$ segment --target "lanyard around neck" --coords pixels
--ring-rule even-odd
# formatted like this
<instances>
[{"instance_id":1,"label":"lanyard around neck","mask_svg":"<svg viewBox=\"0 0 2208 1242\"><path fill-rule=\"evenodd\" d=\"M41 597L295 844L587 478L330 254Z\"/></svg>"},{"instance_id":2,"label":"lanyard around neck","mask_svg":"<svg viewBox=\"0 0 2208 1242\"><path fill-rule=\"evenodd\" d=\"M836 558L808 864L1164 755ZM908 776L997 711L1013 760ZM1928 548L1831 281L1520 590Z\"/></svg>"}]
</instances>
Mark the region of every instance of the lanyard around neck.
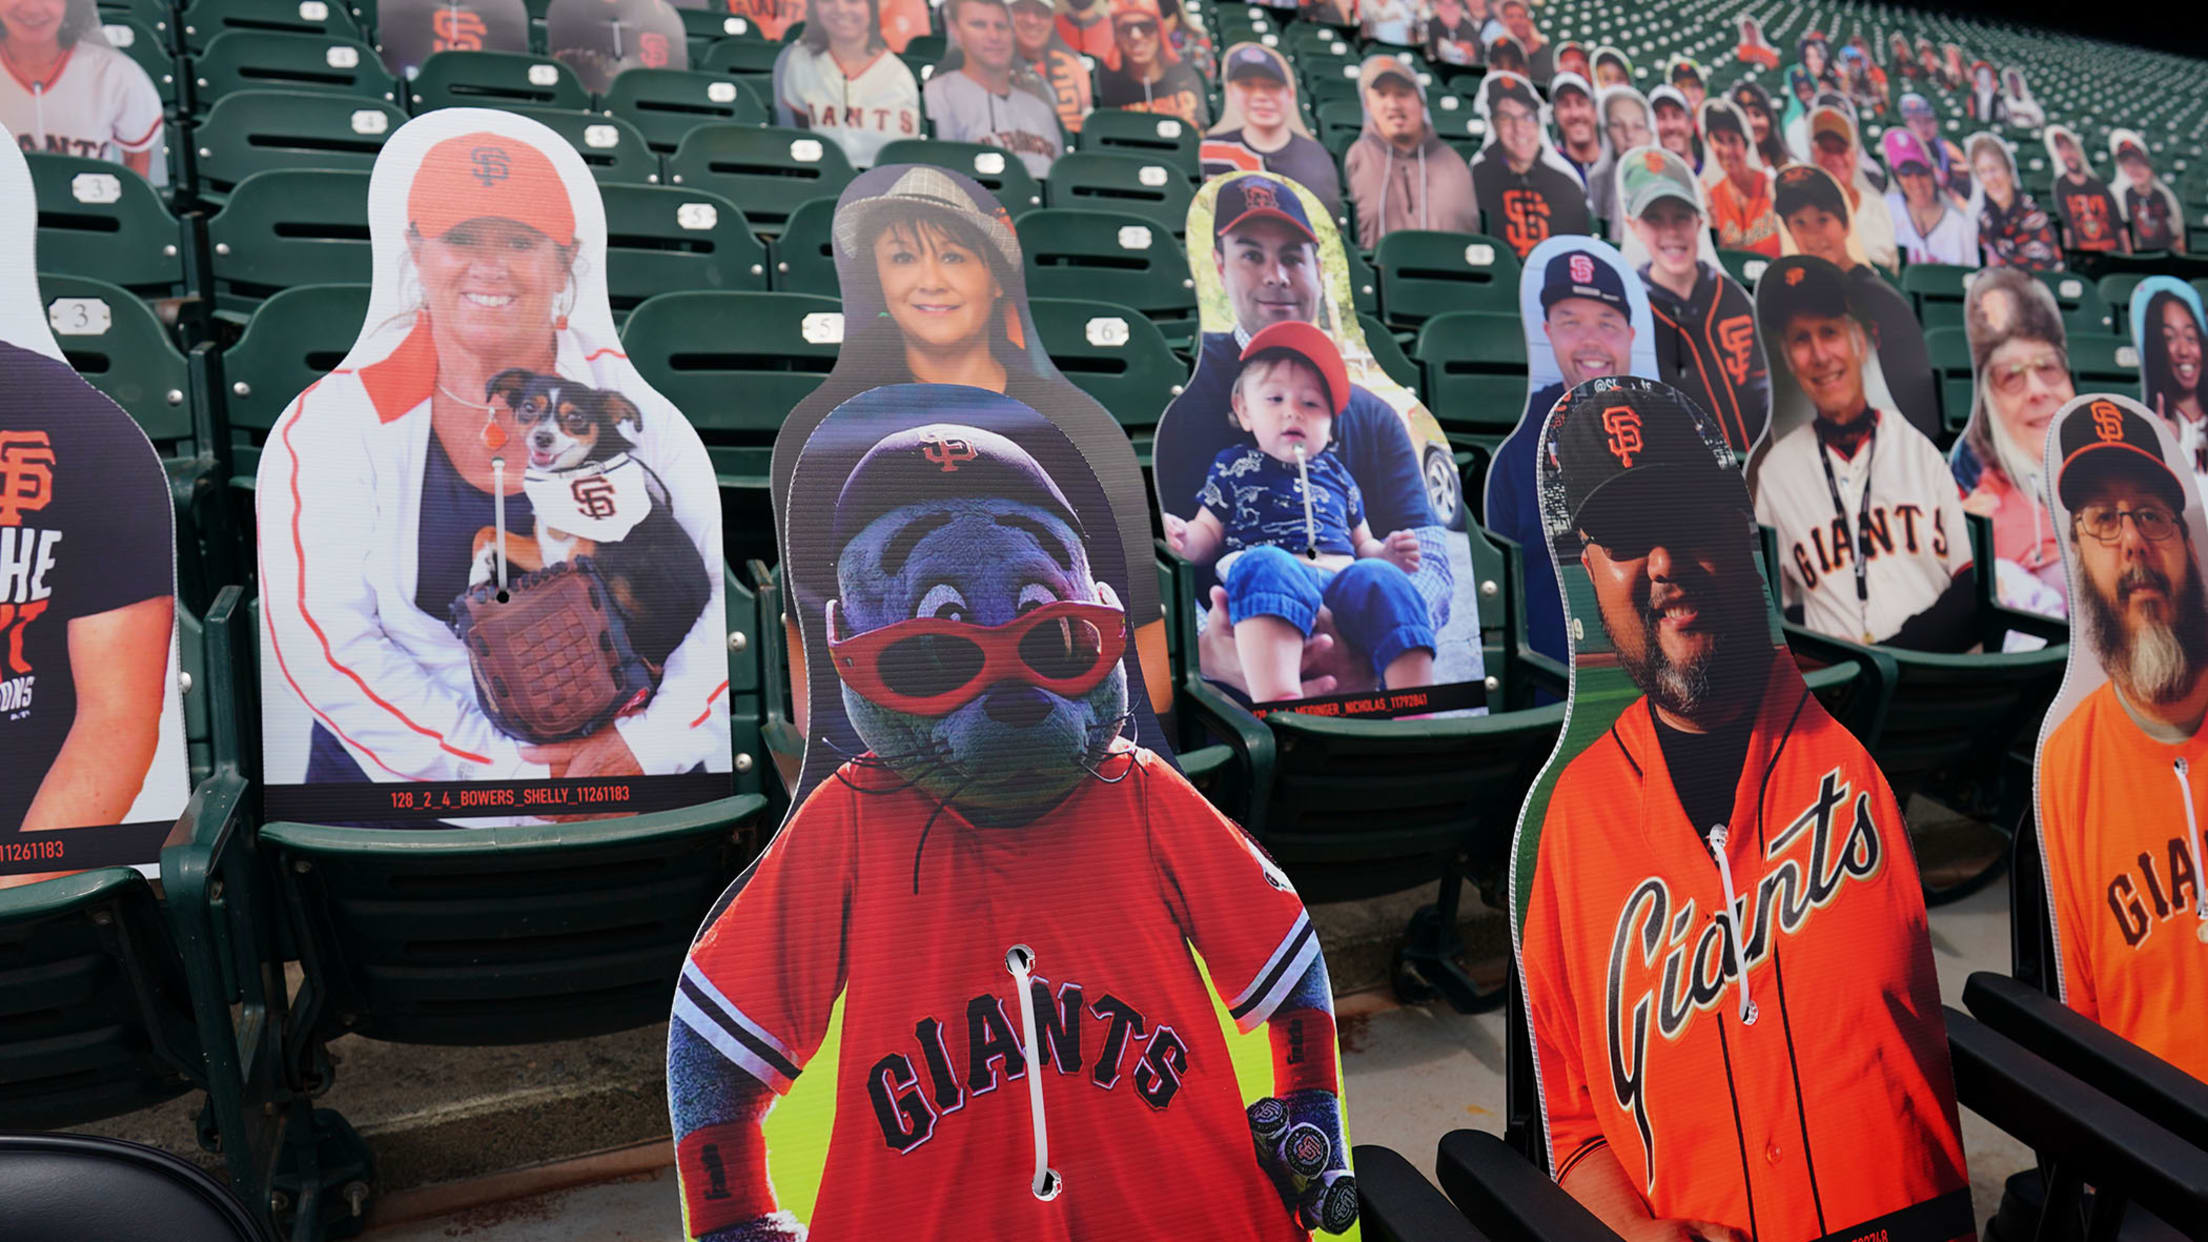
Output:
<instances>
[{"instance_id":1,"label":"lanyard around neck","mask_svg":"<svg viewBox=\"0 0 2208 1242\"><path fill-rule=\"evenodd\" d=\"M1875 450L1876 416L1875 410L1867 416L1874 420L1866 432L1862 449L1864 456L1864 481L1854 526L1849 533L1857 598L1863 614L1863 638L1866 643L1875 641L1869 627L1867 564L1871 543L1869 531L1872 457ZM1845 530L1848 526L1848 517L1837 483L1830 457L1831 449L1820 435L1818 446L1818 456L1824 472L1837 523Z\"/></svg>"}]
</instances>

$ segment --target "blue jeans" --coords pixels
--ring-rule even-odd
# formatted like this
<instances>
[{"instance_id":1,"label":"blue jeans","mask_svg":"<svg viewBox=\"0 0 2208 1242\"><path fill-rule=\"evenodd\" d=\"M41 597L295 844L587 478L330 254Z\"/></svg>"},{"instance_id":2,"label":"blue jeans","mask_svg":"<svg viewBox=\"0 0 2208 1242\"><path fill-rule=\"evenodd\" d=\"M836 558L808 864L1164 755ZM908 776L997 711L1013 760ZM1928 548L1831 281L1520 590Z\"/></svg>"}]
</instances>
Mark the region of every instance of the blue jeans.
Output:
<instances>
[{"instance_id":1,"label":"blue jeans","mask_svg":"<svg viewBox=\"0 0 2208 1242\"><path fill-rule=\"evenodd\" d=\"M1384 559L1360 558L1337 573L1315 566L1280 547L1262 546L1240 552L1225 577L1229 619L1236 624L1249 617L1268 616L1284 620L1309 637L1321 606L1331 610L1337 634L1349 647L1368 656L1374 673L1380 674L1401 655L1422 649L1432 653L1438 644L1426 604L1405 572Z\"/></svg>"}]
</instances>

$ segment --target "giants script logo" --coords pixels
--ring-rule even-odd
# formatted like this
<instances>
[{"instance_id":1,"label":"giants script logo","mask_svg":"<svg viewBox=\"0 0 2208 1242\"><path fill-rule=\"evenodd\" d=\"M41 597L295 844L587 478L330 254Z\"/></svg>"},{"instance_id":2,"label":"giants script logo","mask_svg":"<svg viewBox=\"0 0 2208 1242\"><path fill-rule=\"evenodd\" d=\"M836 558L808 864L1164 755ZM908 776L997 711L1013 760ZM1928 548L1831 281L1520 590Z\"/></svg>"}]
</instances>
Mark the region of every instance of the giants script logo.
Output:
<instances>
[{"instance_id":1,"label":"giants script logo","mask_svg":"<svg viewBox=\"0 0 2208 1242\"><path fill-rule=\"evenodd\" d=\"M481 15L453 8L440 8L432 16L434 51L459 50L477 51L483 49L487 26Z\"/></svg>"},{"instance_id":2,"label":"giants script logo","mask_svg":"<svg viewBox=\"0 0 2208 1242\"><path fill-rule=\"evenodd\" d=\"M961 438L943 437L931 433L922 438L925 447L921 451L924 459L936 465L945 473L955 472L961 464L975 460L979 454L971 443Z\"/></svg>"},{"instance_id":3,"label":"giants script logo","mask_svg":"<svg viewBox=\"0 0 2208 1242\"><path fill-rule=\"evenodd\" d=\"M1618 1105L1633 1114L1646 1154L1646 1184L1652 1193L1657 1165L1657 1145L1644 1091L1652 1010L1657 1034L1669 1044L1682 1038L1698 1012L1719 1008L1743 968L1727 951L1724 919L1737 919L1742 911L1726 911L1700 921L1691 899L1675 909L1670 887L1661 876L1642 880L1620 910L1608 970L1606 1028L1611 1086ZM1741 938L1749 970L1773 953L1777 936L1797 933L1814 912L1835 902L1846 880L1868 881L1879 873L1883 856L1882 835L1872 816L1872 791L1854 791L1837 767L1823 775L1815 799L1765 847L1765 863L1780 860L1754 886L1753 923ZM1852 800L1852 820L1843 830L1836 813Z\"/></svg>"},{"instance_id":4,"label":"giants script logo","mask_svg":"<svg viewBox=\"0 0 2208 1242\"><path fill-rule=\"evenodd\" d=\"M0 526L20 526L23 513L41 510L50 502L55 456L47 433L43 431L0 431Z\"/></svg>"},{"instance_id":5,"label":"giants script logo","mask_svg":"<svg viewBox=\"0 0 2208 1242\"><path fill-rule=\"evenodd\" d=\"M1506 224L1506 240L1521 257L1550 236L1550 206L1540 192L1514 189L1505 192L1503 201Z\"/></svg>"},{"instance_id":6,"label":"giants script logo","mask_svg":"<svg viewBox=\"0 0 2208 1242\"><path fill-rule=\"evenodd\" d=\"M1633 463L1632 458L1643 451L1641 415L1629 406L1620 405L1606 408L1602 415L1602 425L1608 436L1607 448L1618 459L1622 468L1630 469Z\"/></svg>"},{"instance_id":7,"label":"giants script logo","mask_svg":"<svg viewBox=\"0 0 2208 1242\"><path fill-rule=\"evenodd\" d=\"M1752 353L1755 341L1752 316L1740 315L1720 321L1716 333L1717 342L1723 353L1721 364L1734 385L1745 383L1752 365Z\"/></svg>"},{"instance_id":8,"label":"giants script logo","mask_svg":"<svg viewBox=\"0 0 2208 1242\"><path fill-rule=\"evenodd\" d=\"M493 146L480 146L472 149L469 154L473 174L486 190L510 176L510 158L504 148Z\"/></svg>"},{"instance_id":9,"label":"giants script logo","mask_svg":"<svg viewBox=\"0 0 2208 1242\"><path fill-rule=\"evenodd\" d=\"M2125 438L2121 409L2108 400L2095 400L2089 408L2097 436L2104 442L2120 442Z\"/></svg>"},{"instance_id":10,"label":"giants script logo","mask_svg":"<svg viewBox=\"0 0 2208 1242\"><path fill-rule=\"evenodd\" d=\"M594 474L578 479L571 484L571 493L582 515L592 518L605 518L613 516L616 511L616 489L605 477Z\"/></svg>"}]
</instances>

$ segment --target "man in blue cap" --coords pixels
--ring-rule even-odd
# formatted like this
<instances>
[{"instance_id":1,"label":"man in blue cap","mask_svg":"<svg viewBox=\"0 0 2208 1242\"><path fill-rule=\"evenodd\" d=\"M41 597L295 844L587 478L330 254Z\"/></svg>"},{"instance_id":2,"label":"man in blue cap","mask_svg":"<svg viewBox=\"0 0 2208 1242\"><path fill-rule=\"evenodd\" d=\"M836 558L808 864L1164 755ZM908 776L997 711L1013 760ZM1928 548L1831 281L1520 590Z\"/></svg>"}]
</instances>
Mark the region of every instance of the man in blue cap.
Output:
<instances>
[{"instance_id":1,"label":"man in blue cap","mask_svg":"<svg viewBox=\"0 0 2208 1242\"><path fill-rule=\"evenodd\" d=\"M1241 43L1228 50L1225 67L1225 105L1220 126L1208 133L1201 146L1202 172L1206 178L1239 169L1271 171L1293 179L1318 196L1330 215L1341 210L1340 184L1333 159L1323 146L1302 130L1293 78L1281 53L1257 43Z\"/></svg>"},{"instance_id":2,"label":"man in blue cap","mask_svg":"<svg viewBox=\"0 0 2208 1242\"><path fill-rule=\"evenodd\" d=\"M1536 651L1561 661L1569 658L1563 610L1550 554L1543 536L1535 474L1538 432L1549 412L1567 391L1592 378L1630 374L1635 333L1624 281L1616 266L1591 250L1564 250L1550 259L1543 271L1539 299L1546 334L1561 379L1531 393L1518 429L1498 450L1487 481L1485 517L1489 530L1517 541L1523 551L1527 639Z\"/></svg>"},{"instance_id":3,"label":"man in blue cap","mask_svg":"<svg viewBox=\"0 0 2208 1242\"><path fill-rule=\"evenodd\" d=\"M1161 424L1154 474L1161 512L1193 517L1206 473L1218 453L1243 435L1226 415L1248 341L1269 324L1291 320L1318 324L1339 341L1341 327L1321 321L1324 279L1321 248L1307 211L1290 184L1273 175L1252 172L1221 181L1215 202L1213 260L1237 323L1230 331L1204 333L1195 372ZM1376 529L1413 531L1423 554L1411 581L1428 605L1436 632L1447 624L1455 584L1445 537L1450 515L1434 513L1421 475L1419 454L1402 419L1389 404L1358 386L1332 428L1335 451L1363 494L1368 519ZM1340 651L1317 666L1309 661L1325 655L1333 640L1324 633L1306 648L1305 694L1331 693L1317 678L1356 663ZM1221 632L1228 632L1223 592L1215 592L1214 610Z\"/></svg>"}]
</instances>

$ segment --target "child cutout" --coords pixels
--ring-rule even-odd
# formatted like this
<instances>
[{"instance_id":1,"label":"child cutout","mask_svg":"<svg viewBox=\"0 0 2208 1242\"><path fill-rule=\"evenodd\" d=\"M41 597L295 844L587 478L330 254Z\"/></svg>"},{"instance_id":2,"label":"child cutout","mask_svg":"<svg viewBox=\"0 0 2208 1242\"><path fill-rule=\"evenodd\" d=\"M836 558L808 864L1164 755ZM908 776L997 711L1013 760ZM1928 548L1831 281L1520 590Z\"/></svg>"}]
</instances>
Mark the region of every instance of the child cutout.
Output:
<instances>
[{"instance_id":1,"label":"child cutout","mask_svg":"<svg viewBox=\"0 0 2208 1242\"><path fill-rule=\"evenodd\" d=\"M1227 592L1235 644L1253 701L1263 703L1304 697L1299 663L1321 607L1329 608L1344 639L1370 656L1374 672L1389 690L1433 684L1436 635L1424 601L1410 579L1422 558L1415 531L1397 530L1378 537L1371 530L1358 484L1330 449L1332 423L1348 406L1352 388L1341 355L1322 329L1291 320L1263 328L1245 347L1231 398L1232 420L1255 441L1231 445L1216 455L1198 498L1201 508L1192 520L1166 513L1164 523L1171 550L1201 565L1212 565Z\"/></svg>"}]
</instances>

